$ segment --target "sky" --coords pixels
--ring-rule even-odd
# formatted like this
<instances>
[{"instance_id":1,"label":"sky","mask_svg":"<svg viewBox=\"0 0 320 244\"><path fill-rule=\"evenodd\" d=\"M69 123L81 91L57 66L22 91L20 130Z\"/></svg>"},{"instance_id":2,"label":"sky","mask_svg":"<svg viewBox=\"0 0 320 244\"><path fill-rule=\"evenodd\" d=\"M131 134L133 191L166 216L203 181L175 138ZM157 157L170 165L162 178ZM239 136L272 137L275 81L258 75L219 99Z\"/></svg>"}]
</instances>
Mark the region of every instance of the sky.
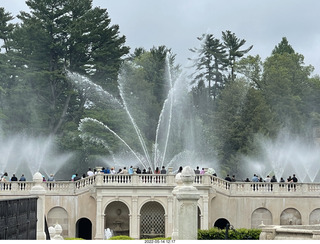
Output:
<instances>
[{"instance_id":1,"label":"sky","mask_svg":"<svg viewBox=\"0 0 320 244\"><path fill-rule=\"evenodd\" d=\"M221 32L228 30L234 33L238 38L247 40L243 48L253 45L253 49L248 53L254 56L259 54L263 60L270 55L274 47L281 41L282 37L286 37L294 50L305 57L305 64L315 66L315 74L320 74L320 27L319 22L320 0L314 0L188 0L93 0L93 6L97 6L108 10L112 25L119 25L120 35L126 35L126 45L130 47L132 52L137 47L142 47L148 50L153 47L164 45L176 55L176 61L184 67L191 65L187 58L194 58L194 54L188 49L200 46L200 42L197 38L204 34L212 34L217 38L221 39ZM20 10L29 11L24 0L0 0L0 6L15 16Z\"/></svg>"}]
</instances>

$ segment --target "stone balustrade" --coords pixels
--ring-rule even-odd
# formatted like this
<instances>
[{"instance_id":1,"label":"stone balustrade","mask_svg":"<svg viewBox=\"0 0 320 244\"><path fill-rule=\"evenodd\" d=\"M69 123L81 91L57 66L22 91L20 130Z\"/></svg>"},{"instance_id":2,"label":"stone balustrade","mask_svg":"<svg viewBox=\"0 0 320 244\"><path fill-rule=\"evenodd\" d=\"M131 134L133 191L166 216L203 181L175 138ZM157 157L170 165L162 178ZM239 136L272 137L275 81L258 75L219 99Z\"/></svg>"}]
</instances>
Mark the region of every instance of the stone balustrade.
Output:
<instances>
[{"instance_id":1,"label":"stone balustrade","mask_svg":"<svg viewBox=\"0 0 320 244\"><path fill-rule=\"evenodd\" d=\"M129 175L119 174L115 175L107 174L96 174L96 175L79 180L75 182L67 181L41 182L41 184L47 192L47 194L56 194L56 193L64 195L77 194L88 190L94 187L109 187L114 186L135 187L139 186L144 187L149 187L160 186L172 188L176 186L175 178L174 174L161 175L149 174L139 174ZM229 182L219 178L208 175L196 175L194 179L193 185L197 187L212 187L217 191L229 195L261 195L284 194L301 194L313 196L320 194L320 183L286 183L246 182ZM27 181L25 182L0 182L0 195L28 195L30 190L36 184L32 181Z\"/></svg>"}]
</instances>

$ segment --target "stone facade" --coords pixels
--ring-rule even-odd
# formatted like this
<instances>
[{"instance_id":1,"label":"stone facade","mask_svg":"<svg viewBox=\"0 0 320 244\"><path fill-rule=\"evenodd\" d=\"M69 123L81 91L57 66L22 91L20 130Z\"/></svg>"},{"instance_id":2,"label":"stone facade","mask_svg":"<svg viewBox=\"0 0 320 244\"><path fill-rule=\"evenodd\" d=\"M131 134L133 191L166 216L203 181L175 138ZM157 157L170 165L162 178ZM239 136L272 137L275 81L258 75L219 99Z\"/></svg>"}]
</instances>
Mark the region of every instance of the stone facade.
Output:
<instances>
[{"instance_id":1,"label":"stone facade","mask_svg":"<svg viewBox=\"0 0 320 244\"><path fill-rule=\"evenodd\" d=\"M179 189L182 185L174 174L162 175L110 175L99 174L74 182L41 182L37 181L27 182L0 182L0 199L21 198L31 196L39 196L40 206L44 206L41 214L46 216L49 226L57 224L62 225L62 237L83 237L95 239L104 239L105 229L109 228L118 234L125 233L134 238L163 236L167 237L178 236L179 218L177 208L185 216L186 210L179 200ZM235 228L258 228L262 221L265 225L300 225L319 224L320 208L320 184L312 183L261 183L229 182L210 175L192 175L192 186L197 190L195 203L190 203L188 207L192 206L193 215L195 210L197 215L194 219L195 226L205 229L230 223ZM39 231L39 239L43 238L43 232Z\"/></svg>"}]
</instances>

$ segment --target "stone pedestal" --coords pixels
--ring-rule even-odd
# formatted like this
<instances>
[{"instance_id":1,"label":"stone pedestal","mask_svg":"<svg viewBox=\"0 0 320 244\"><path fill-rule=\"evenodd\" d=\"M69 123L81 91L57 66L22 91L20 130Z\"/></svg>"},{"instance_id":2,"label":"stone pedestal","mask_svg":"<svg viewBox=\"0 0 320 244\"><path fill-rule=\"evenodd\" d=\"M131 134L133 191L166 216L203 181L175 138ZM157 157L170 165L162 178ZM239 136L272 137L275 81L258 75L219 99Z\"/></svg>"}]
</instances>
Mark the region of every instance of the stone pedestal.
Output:
<instances>
[{"instance_id":1,"label":"stone pedestal","mask_svg":"<svg viewBox=\"0 0 320 244\"><path fill-rule=\"evenodd\" d=\"M43 181L42 173L36 172L33 177L33 182L34 180L35 184L32 188L31 187L30 194L38 197L37 204L37 240L46 240L45 227L45 223L44 219L45 213L45 196L46 192L45 188L41 185Z\"/></svg>"},{"instance_id":2,"label":"stone pedestal","mask_svg":"<svg viewBox=\"0 0 320 244\"><path fill-rule=\"evenodd\" d=\"M195 176L194 170L190 166L185 166L180 176L181 182L182 180L182 185L174 189L173 195L175 195L177 200L176 204L175 215L176 215L174 227L176 228L173 230L178 232L176 233L174 232L172 236L173 239L184 240L197 240L197 205L200 195L197 189L193 186L192 186Z\"/></svg>"}]
</instances>

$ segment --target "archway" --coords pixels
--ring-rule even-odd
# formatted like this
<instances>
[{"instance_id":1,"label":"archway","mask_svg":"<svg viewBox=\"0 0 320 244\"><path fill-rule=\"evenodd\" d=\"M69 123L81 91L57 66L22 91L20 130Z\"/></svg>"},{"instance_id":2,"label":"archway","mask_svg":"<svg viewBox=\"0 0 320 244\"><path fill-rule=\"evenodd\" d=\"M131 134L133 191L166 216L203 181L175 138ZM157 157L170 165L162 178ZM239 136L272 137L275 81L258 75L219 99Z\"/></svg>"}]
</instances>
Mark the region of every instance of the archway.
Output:
<instances>
[{"instance_id":1,"label":"archway","mask_svg":"<svg viewBox=\"0 0 320 244\"><path fill-rule=\"evenodd\" d=\"M228 223L230 226L230 222L226 219L224 218L220 218L214 223L214 227L216 227L220 229L225 229Z\"/></svg>"},{"instance_id":2,"label":"archway","mask_svg":"<svg viewBox=\"0 0 320 244\"><path fill-rule=\"evenodd\" d=\"M320 208L316 208L318 209L314 209L310 214L309 219L309 225L311 225L320 224Z\"/></svg>"},{"instance_id":3,"label":"archway","mask_svg":"<svg viewBox=\"0 0 320 244\"><path fill-rule=\"evenodd\" d=\"M197 215L198 213L197 223L198 221L197 228L200 229L201 229L201 211L199 207L198 208L197 207L198 211Z\"/></svg>"},{"instance_id":4,"label":"archway","mask_svg":"<svg viewBox=\"0 0 320 244\"><path fill-rule=\"evenodd\" d=\"M165 211L163 207L160 203L156 202L147 202L147 203L143 205L140 211L140 238L147 238L164 237L165 235Z\"/></svg>"},{"instance_id":5,"label":"archway","mask_svg":"<svg viewBox=\"0 0 320 244\"><path fill-rule=\"evenodd\" d=\"M301 219L301 215L299 211L296 209L292 208L288 208L283 211L280 216L280 225L301 225L302 223Z\"/></svg>"},{"instance_id":6,"label":"archway","mask_svg":"<svg viewBox=\"0 0 320 244\"><path fill-rule=\"evenodd\" d=\"M82 218L78 220L76 224L76 237L78 238L82 238L86 240L92 240L92 224L90 220L86 218Z\"/></svg>"},{"instance_id":7,"label":"archway","mask_svg":"<svg viewBox=\"0 0 320 244\"><path fill-rule=\"evenodd\" d=\"M261 225L262 221L264 225L272 225L272 215L270 211L268 209L264 208L259 208L253 211L251 218L251 228L258 228L259 225Z\"/></svg>"},{"instance_id":8,"label":"archway","mask_svg":"<svg viewBox=\"0 0 320 244\"><path fill-rule=\"evenodd\" d=\"M54 207L48 212L47 217L47 221L48 227L53 226L56 224L57 224L61 225L62 229L62 233L60 234L64 237L68 237L69 236L68 231L68 214L66 210L64 208L60 207Z\"/></svg>"},{"instance_id":9,"label":"archway","mask_svg":"<svg viewBox=\"0 0 320 244\"><path fill-rule=\"evenodd\" d=\"M127 205L122 202L118 201L114 201L116 202L112 202L106 207L105 212L105 229L109 228L112 232L114 236L121 235L125 235L129 236L129 210L127 206Z\"/></svg>"}]
</instances>

